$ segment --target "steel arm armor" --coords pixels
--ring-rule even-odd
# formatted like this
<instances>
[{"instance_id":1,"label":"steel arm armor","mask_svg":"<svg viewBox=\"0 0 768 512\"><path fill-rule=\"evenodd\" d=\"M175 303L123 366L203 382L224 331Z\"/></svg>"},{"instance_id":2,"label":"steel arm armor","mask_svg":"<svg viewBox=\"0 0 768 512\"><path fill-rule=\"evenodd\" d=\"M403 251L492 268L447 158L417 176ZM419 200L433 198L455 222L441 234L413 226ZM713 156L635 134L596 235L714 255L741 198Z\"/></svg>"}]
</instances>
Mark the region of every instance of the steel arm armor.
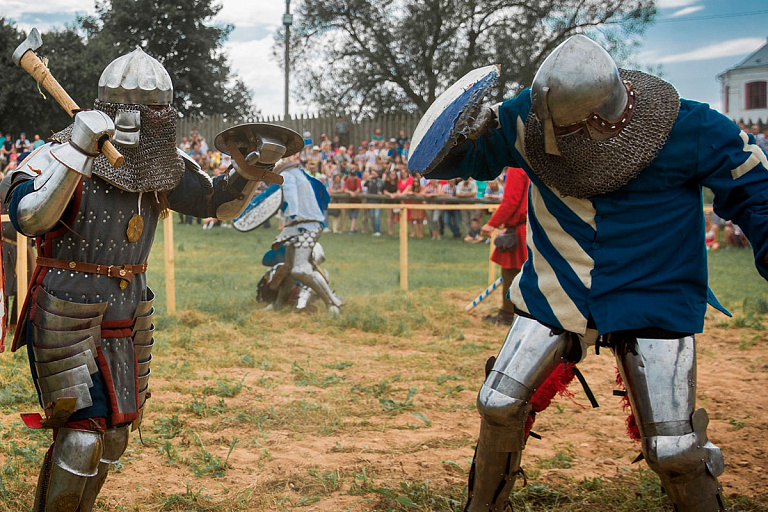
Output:
<instances>
[{"instance_id":1,"label":"steel arm armor","mask_svg":"<svg viewBox=\"0 0 768 512\"><path fill-rule=\"evenodd\" d=\"M46 233L59 221L80 181L81 176L56 159L52 149L57 146L68 146L68 144L59 145L47 144L35 153L10 175L10 196L6 196L6 202L10 204L9 211L18 228L23 234L32 237ZM20 187L21 181L33 181Z\"/></svg>"},{"instance_id":2,"label":"steel arm armor","mask_svg":"<svg viewBox=\"0 0 768 512\"><path fill-rule=\"evenodd\" d=\"M107 139L114 133L114 124L109 116L99 111L80 111L75 117L70 141L63 144L47 144L28 158L13 174L34 177L34 184L17 191L13 209L9 209L20 231L28 236L37 236L47 232L56 225L67 206L82 176L90 177L93 161L98 154L100 141ZM18 182L11 177L11 183Z\"/></svg>"}]
</instances>

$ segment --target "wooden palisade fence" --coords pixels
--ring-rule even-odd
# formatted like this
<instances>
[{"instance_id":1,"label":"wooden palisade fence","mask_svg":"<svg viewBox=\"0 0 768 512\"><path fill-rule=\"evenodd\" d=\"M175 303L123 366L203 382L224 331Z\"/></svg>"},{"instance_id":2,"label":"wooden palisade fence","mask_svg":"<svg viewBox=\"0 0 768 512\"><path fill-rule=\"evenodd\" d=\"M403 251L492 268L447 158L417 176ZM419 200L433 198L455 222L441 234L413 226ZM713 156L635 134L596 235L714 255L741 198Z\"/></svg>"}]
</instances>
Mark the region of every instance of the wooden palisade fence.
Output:
<instances>
[{"instance_id":1,"label":"wooden palisade fence","mask_svg":"<svg viewBox=\"0 0 768 512\"><path fill-rule=\"evenodd\" d=\"M322 134L327 134L331 141L334 135L334 128L337 118L332 116L319 116L311 114L304 114L299 116L290 117L286 120L281 116L256 117L247 119L228 119L221 115L199 117L179 118L177 126L177 136L179 143L182 137L189 135L194 128L208 143L209 148L213 150L213 142L216 135L229 127L244 123L257 122L276 124L292 129L300 134L309 131L314 143L319 143ZM376 128L380 128L385 139L397 138L400 130L404 130L408 138L413 133L420 118L419 114L393 114L353 122L347 115L343 116L349 125L351 145L356 149L362 141L369 141Z\"/></svg>"}]
</instances>

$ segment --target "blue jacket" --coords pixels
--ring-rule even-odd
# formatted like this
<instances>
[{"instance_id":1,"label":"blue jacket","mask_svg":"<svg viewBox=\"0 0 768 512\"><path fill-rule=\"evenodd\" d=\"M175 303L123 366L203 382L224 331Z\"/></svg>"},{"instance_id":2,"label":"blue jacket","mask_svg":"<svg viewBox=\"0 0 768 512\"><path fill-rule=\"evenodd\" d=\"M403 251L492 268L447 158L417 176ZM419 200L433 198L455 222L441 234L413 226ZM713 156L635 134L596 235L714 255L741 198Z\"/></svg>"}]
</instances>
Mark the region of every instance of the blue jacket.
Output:
<instances>
[{"instance_id":1,"label":"blue jacket","mask_svg":"<svg viewBox=\"0 0 768 512\"><path fill-rule=\"evenodd\" d=\"M709 289L704 232L702 185L714 190L714 209L718 216L738 223L754 247L757 269L764 278L768 278L768 266L765 259L768 248L768 160L751 135L742 132L732 121L702 103L681 99L679 114L667 141L652 163L630 182L615 191L585 199L565 198L539 180L524 157L524 124L532 107L528 88L518 96L499 105L500 127L474 144L465 142L466 152L452 155L433 174L437 178L470 177L484 181L497 177L505 166L522 167L531 179L527 244L530 257L508 293L517 307L542 322L578 333L584 333L591 316L600 334L629 329L659 328L684 333L702 332L707 301L722 309Z\"/></svg>"}]
</instances>

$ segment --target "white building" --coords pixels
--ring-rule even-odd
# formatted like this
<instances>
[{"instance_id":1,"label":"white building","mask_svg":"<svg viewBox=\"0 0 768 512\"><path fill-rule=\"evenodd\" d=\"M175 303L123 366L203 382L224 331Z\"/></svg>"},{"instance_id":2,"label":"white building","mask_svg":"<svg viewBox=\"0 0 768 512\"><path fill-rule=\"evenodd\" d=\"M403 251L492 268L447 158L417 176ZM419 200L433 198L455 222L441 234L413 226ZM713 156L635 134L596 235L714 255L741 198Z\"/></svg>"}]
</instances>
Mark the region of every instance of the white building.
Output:
<instances>
[{"instance_id":1,"label":"white building","mask_svg":"<svg viewBox=\"0 0 768 512\"><path fill-rule=\"evenodd\" d=\"M716 76L721 83L721 94L723 99L722 112L736 122L742 122L748 125L756 123L765 126L768 122L768 42L765 45L750 55L740 63Z\"/></svg>"}]
</instances>

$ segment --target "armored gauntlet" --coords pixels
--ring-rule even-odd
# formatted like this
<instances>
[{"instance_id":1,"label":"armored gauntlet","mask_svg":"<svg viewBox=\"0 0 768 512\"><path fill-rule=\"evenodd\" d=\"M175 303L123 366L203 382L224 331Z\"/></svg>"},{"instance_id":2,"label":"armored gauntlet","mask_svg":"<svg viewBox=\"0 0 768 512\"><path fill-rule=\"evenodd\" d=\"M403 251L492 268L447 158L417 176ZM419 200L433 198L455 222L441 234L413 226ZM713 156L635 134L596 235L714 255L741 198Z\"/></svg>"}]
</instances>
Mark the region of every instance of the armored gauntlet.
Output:
<instances>
[{"instance_id":1,"label":"armored gauntlet","mask_svg":"<svg viewBox=\"0 0 768 512\"><path fill-rule=\"evenodd\" d=\"M90 110L77 113L70 141L55 148L51 151L55 159L71 170L87 177L91 177L91 170L93 159L99 155L99 144L114 135L115 129L114 123L108 115L98 110Z\"/></svg>"}]
</instances>

